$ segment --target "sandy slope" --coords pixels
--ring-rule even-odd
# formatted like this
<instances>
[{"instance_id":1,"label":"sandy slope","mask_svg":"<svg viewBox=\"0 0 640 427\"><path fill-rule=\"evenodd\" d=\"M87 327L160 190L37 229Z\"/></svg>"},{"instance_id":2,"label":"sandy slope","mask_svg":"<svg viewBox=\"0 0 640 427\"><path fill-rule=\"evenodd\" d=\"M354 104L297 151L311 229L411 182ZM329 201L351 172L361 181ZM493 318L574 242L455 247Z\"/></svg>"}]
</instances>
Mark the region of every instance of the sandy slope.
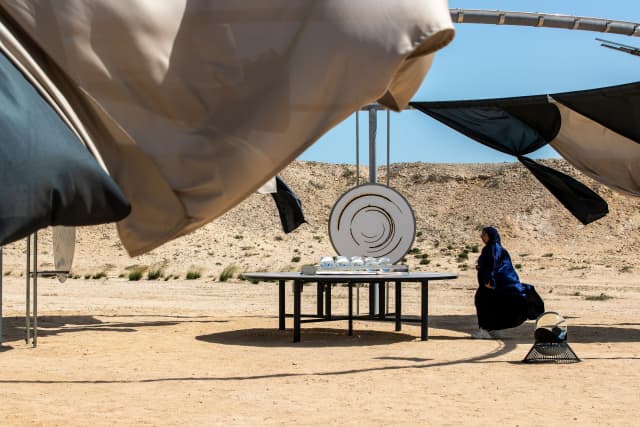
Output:
<instances>
[{"instance_id":1,"label":"sandy slope","mask_svg":"<svg viewBox=\"0 0 640 427\"><path fill-rule=\"evenodd\" d=\"M282 174L303 200L309 223L288 236L279 231L276 213L268 196L254 196L212 224L144 256L129 259L109 226L81 229L75 273L81 277L61 284L52 279L40 279L40 336L37 350L23 343L24 309L23 245L19 242L5 248L4 304L6 345L0 353L0 425L271 425L275 424L418 425L637 425L635 409L640 403L639 261L640 213L637 199L624 198L596 185L597 190L610 204L611 215L584 228L517 165L394 165L392 181L413 204L420 234L414 245L432 261L424 266L413 255L406 258L412 269L460 272L459 280L432 283L430 295L430 341L421 343L417 327L407 324L399 334L388 323L356 322L356 336L347 337L344 322L304 325L301 344L291 344L291 331L277 331L277 294L273 283L252 284L235 278L226 283L216 280L224 267L235 264L241 269L297 269L302 262L315 262L320 254L332 252L326 233L326 218L333 202L350 184L349 167L296 162ZM568 317L570 344L583 361L579 364L530 366L519 363L532 345L532 323L524 324L499 341L474 341L467 336L475 326L473 303L475 279L470 266L478 255L470 251L468 260L458 258L465 248L478 244L478 226L489 223L499 226L523 280L535 284L549 308ZM133 266L160 267L170 279L130 281L126 277ZM40 268L50 263L50 234L41 232ZM418 314L418 291L414 288L405 292L405 311ZM344 288L335 289L334 312L346 311ZM315 309L314 290L304 291L304 312ZM200 280L183 279L189 269L202 271ZM85 280L83 276L105 271L107 278ZM603 294L614 298L605 301L585 298Z\"/></svg>"}]
</instances>

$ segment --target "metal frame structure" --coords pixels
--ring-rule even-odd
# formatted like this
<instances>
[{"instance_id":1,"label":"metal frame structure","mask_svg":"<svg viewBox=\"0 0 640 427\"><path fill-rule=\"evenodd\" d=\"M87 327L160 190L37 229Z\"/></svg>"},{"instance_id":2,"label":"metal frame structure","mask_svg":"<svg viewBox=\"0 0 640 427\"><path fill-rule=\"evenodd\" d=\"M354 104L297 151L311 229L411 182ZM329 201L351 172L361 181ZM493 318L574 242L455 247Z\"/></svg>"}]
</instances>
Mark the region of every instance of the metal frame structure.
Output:
<instances>
[{"instance_id":1,"label":"metal frame structure","mask_svg":"<svg viewBox=\"0 0 640 427\"><path fill-rule=\"evenodd\" d=\"M278 280L279 330L285 330L285 317L293 317L294 321L293 334L293 342L300 342L301 323L324 322L343 320L348 320L348 336L353 334L353 320L382 321L395 322L395 331L400 331L402 321L419 323L421 327L421 340L428 340L428 287L429 281L455 279L459 276L454 273L405 273L398 275L394 273L374 275L366 274L301 274L289 272L253 272L245 274L245 277L261 280ZM395 282L395 311L391 313L383 309L376 313L371 312L369 316L354 316L352 309L353 296L352 292L354 284L368 284L370 287L379 282L385 283L390 282ZM415 282L420 283L421 292L420 315L419 319L402 317L401 293L402 283ZM348 284L348 315L333 315L331 309L331 284ZM317 283L317 314L303 314L301 308L301 294L305 283ZM287 314L285 308L285 281L292 281L294 285L294 314ZM385 287L380 287L377 291L384 292Z\"/></svg>"},{"instance_id":2,"label":"metal frame structure","mask_svg":"<svg viewBox=\"0 0 640 427\"><path fill-rule=\"evenodd\" d=\"M538 13L511 11L499 11L463 9L450 9L451 18L456 23L465 23L541 27L571 30L578 30L617 34L629 36L640 37L640 23L599 18L585 17L557 14Z\"/></svg>"},{"instance_id":3,"label":"metal frame structure","mask_svg":"<svg viewBox=\"0 0 640 427\"><path fill-rule=\"evenodd\" d=\"M640 48L620 43L599 38L596 38L597 41L601 42L600 46L615 50L630 54L636 56L640 56Z\"/></svg>"}]
</instances>

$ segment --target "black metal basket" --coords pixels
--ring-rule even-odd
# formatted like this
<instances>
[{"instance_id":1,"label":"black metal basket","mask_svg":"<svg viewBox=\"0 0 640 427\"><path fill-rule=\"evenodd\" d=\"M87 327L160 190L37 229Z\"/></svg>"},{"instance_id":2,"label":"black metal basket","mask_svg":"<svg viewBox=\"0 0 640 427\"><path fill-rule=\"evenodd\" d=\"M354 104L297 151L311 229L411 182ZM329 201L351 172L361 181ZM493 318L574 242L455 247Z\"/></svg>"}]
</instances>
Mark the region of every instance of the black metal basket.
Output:
<instances>
[{"instance_id":1,"label":"black metal basket","mask_svg":"<svg viewBox=\"0 0 640 427\"><path fill-rule=\"evenodd\" d=\"M523 360L524 363L573 363L581 361L567 342L567 327L565 319L556 312L545 312L537 318L534 333L535 343Z\"/></svg>"}]
</instances>

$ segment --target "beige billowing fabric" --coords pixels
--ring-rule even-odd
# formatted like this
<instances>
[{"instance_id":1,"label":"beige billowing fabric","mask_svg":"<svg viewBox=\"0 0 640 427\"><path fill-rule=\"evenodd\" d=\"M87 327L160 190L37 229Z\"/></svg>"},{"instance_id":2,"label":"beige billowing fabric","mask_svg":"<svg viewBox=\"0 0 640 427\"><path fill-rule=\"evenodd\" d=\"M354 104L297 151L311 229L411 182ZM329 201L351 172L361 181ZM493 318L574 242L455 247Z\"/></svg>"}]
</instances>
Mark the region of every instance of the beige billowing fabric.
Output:
<instances>
[{"instance_id":1,"label":"beige billowing fabric","mask_svg":"<svg viewBox=\"0 0 640 427\"><path fill-rule=\"evenodd\" d=\"M557 106L561 114L562 125L559 133L549 144L565 159L580 171L595 180L619 192L629 195L640 196L640 144L633 141L601 125L555 100L550 100Z\"/></svg>"},{"instance_id":2,"label":"beige billowing fabric","mask_svg":"<svg viewBox=\"0 0 640 427\"><path fill-rule=\"evenodd\" d=\"M75 109L109 171L132 203L132 214L118 224L119 237L132 257L201 226L226 212L253 192L353 111L376 100L398 111L407 104L430 68L434 52L450 42L454 33L446 0L64 0L0 0L1 13L24 48L40 50L40 65Z\"/></svg>"}]
</instances>

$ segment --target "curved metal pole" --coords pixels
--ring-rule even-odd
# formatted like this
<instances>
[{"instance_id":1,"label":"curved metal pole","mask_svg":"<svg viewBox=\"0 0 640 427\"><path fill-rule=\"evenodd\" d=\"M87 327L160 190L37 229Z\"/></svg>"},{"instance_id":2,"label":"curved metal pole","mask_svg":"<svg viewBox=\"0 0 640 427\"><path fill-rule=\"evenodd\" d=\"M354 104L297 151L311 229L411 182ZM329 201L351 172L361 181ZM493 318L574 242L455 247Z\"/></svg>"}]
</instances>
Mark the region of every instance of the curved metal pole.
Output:
<instances>
[{"instance_id":1,"label":"curved metal pole","mask_svg":"<svg viewBox=\"0 0 640 427\"><path fill-rule=\"evenodd\" d=\"M585 17L567 15L510 11L500 11L461 9L450 9L451 18L456 23L467 23L524 26L554 28L561 29L590 31L640 37L640 23L599 18Z\"/></svg>"},{"instance_id":2,"label":"curved metal pole","mask_svg":"<svg viewBox=\"0 0 640 427\"><path fill-rule=\"evenodd\" d=\"M26 288L25 319L25 343L29 344L30 338L30 261L31 255L30 253L31 237L29 234L26 239Z\"/></svg>"},{"instance_id":3,"label":"curved metal pole","mask_svg":"<svg viewBox=\"0 0 640 427\"><path fill-rule=\"evenodd\" d=\"M4 247L0 246L0 346L2 346L3 340L3 314L2 307L3 291L2 287L3 283L3 248Z\"/></svg>"}]
</instances>

